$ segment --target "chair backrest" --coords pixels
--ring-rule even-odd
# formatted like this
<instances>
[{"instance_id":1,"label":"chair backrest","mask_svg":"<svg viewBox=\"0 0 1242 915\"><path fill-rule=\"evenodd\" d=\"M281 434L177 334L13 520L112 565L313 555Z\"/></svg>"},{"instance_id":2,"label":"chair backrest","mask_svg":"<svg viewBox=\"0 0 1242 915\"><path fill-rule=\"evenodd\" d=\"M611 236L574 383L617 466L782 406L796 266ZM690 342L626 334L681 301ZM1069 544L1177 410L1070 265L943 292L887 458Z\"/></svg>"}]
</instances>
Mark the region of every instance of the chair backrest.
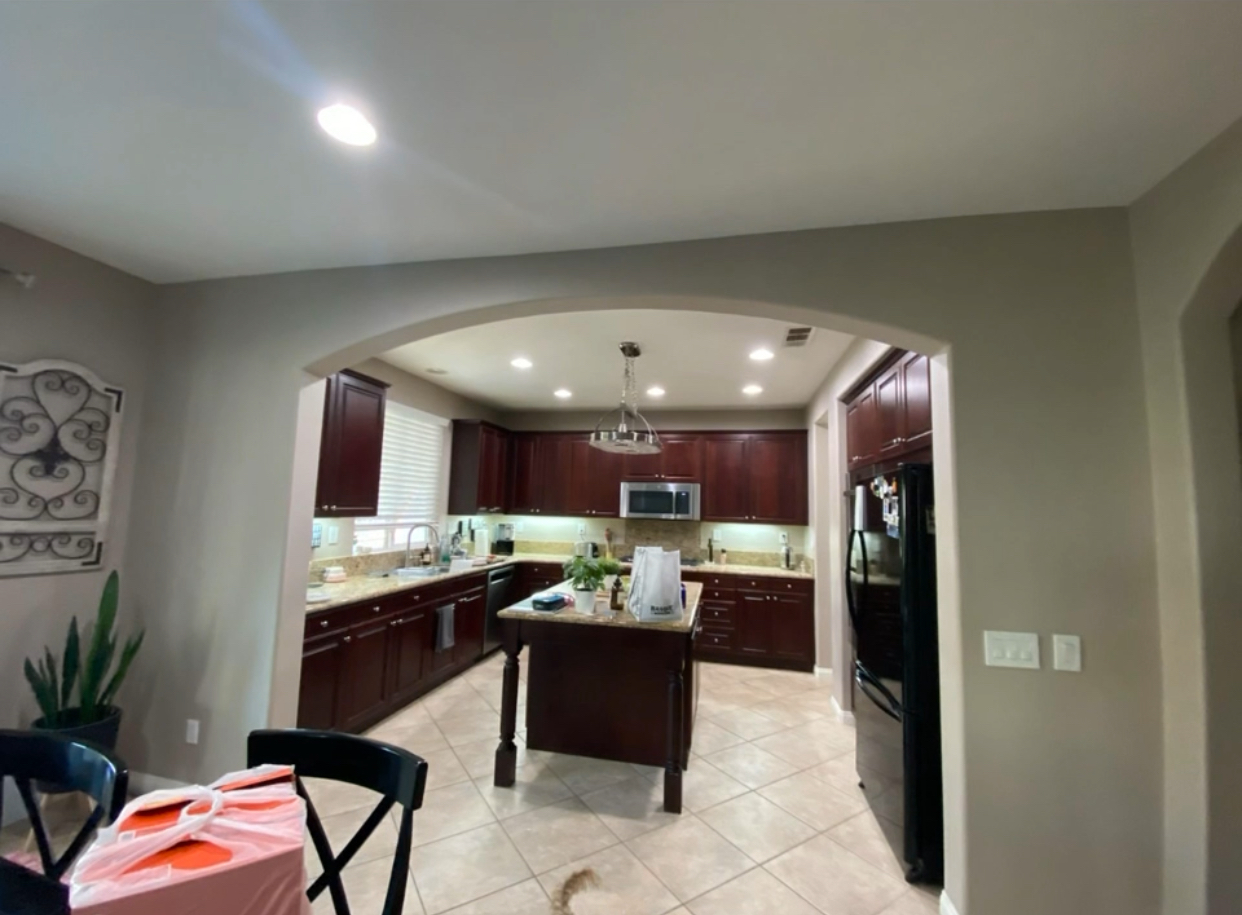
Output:
<instances>
[{"instance_id":1,"label":"chair backrest","mask_svg":"<svg viewBox=\"0 0 1242 915\"><path fill-rule=\"evenodd\" d=\"M110 823L118 816L125 803L128 784L128 768L121 759L98 745L48 732L0 730L0 784L6 776L13 778L30 820L45 876L58 881L69 868L104 818ZM95 801L95 806L78 833L59 857L53 858L47 830L31 785L33 781L53 784L60 788L84 793ZM0 789L0 820L3 815L3 791Z\"/></svg>"},{"instance_id":2,"label":"chair backrest","mask_svg":"<svg viewBox=\"0 0 1242 915\"><path fill-rule=\"evenodd\" d=\"M413 812L422 806L428 768L427 762L409 751L369 739L336 732L294 729L253 731L248 739L248 766L267 764L293 765L297 779L297 792L306 802L308 828L324 873L309 886L307 896L312 902L328 888L337 915L350 915L350 910L339 875L396 803L402 807L401 823L383 915L401 915L408 878ZM302 776L344 782L373 790L382 796L380 802L338 855L333 852L312 801L301 781Z\"/></svg>"}]
</instances>

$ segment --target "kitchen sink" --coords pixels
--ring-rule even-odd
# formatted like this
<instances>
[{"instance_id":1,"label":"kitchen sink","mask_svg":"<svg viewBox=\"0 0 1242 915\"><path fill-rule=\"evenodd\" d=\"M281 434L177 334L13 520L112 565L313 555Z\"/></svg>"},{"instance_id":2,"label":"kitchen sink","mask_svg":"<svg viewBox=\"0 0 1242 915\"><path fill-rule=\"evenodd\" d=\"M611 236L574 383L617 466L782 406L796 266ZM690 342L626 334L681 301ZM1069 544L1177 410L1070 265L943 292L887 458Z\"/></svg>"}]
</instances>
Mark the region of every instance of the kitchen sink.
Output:
<instances>
[{"instance_id":1,"label":"kitchen sink","mask_svg":"<svg viewBox=\"0 0 1242 915\"><path fill-rule=\"evenodd\" d=\"M415 579L431 577L447 573L449 570L449 566L417 566L397 569L395 574L398 578L407 579Z\"/></svg>"}]
</instances>

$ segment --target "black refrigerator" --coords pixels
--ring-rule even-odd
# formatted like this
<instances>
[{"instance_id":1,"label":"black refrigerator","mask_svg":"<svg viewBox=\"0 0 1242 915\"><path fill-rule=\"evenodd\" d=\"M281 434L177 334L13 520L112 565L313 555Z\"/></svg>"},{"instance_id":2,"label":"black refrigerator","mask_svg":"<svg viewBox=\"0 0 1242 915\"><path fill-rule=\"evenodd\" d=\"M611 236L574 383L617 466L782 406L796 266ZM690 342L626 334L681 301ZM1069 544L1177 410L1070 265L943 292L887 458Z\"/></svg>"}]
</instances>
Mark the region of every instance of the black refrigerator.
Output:
<instances>
[{"instance_id":1,"label":"black refrigerator","mask_svg":"<svg viewBox=\"0 0 1242 915\"><path fill-rule=\"evenodd\" d=\"M931 465L909 464L853 487L850 496L851 526L846 554L847 601L854 639L854 709L856 728L856 760L860 784L875 814L892 826L885 829L910 882L942 883L943 876L943 808L941 762L933 481Z\"/></svg>"}]
</instances>

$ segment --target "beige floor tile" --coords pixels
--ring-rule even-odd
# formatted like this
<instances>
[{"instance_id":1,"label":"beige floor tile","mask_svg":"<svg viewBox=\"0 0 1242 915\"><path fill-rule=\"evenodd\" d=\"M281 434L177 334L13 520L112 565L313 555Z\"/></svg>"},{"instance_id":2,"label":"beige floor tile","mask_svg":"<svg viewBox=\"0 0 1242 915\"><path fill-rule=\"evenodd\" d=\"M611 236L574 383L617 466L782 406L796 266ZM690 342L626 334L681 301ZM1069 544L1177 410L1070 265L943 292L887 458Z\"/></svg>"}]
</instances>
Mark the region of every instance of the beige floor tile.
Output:
<instances>
[{"instance_id":1,"label":"beige floor tile","mask_svg":"<svg viewBox=\"0 0 1242 915\"><path fill-rule=\"evenodd\" d=\"M754 745L775 755L799 769L805 769L850 753L854 747L853 733L845 725L819 720L753 741ZM847 733L838 732L837 727L845 728Z\"/></svg>"},{"instance_id":2,"label":"beige floor tile","mask_svg":"<svg viewBox=\"0 0 1242 915\"><path fill-rule=\"evenodd\" d=\"M393 857L388 857L361 864L348 866L342 874L342 882L352 915L382 915L392 873ZM415 886L407 872L403 915L422 915L423 909ZM313 915L336 915L329 890L325 890L312 905Z\"/></svg>"},{"instance_id":3,"label":"beige floor tile","mask_svg":"<svg viewBox=\"0 0 1242 915\"><path fill-rule=\"evenodd\" d=\"M547 764L575 794L581 795L628 780L634 773L628 764L611 761L559 754L551 754L547 759Z\"/></svg>"},{"instance_id":4,"label":"beige floor tile","mask_svg":"<svg viewBox=\"0 0 1242 915\"><path fill-rule=\"evenodd\" d=\"M787 729L787 726L756 712L752 709L740 709L723 713L713 719L713 723L749 741L768 736Z\"/></svg>"},{"instance_id":5,"label":"beige floor tile","mask_svg":"<svg viewBox=\"0 0 1242 915\"><path fill-rule=\"evenodd\" d=\"M503 820L572 797L572 792L551 770L543 766L525 766L517 770L515 784L511 787L495 787L491 773L475 781L475 786L497 818Z\"/></svg>"},{"instance_id":6,"label":"beige floor tile","mask_svg":"<svg viewBox=\"0 0 1242 915\"><path fill-rule=\"evenodd\" d=\"M781 724L791 727L825 717L823 713L815 711L784 699L773 699L767 702L758 703L750 707L752 711L769 718Z\"/></svg>"},{"instance_id":7,"label":"beige floor tile","mask_svg":"<svg viewBox=\"0 0 1242 915\"><path fill-rule=\"evenodd\" d=\"M884 908L878 915L939 915L940 909L939 903L935 897L916 890L910 890L890 905Z\"/></svg>"},{"instance_id":8,"label":"beige floor tile","mask_svg":"<svg viewBox=\"0 0 1242 915\"><path fill-rule=\"evenodd\" d=\"M303 778L302 782L318 815L322 818L329 817L365 807L369 813L379 802L382 796L374 791L347 783L323 779Z\"/></svg>"},{"instance_id":9,"label":"beige floor tile","mask_svg":"<svg viewBox=\"0 0 1242 915\"><path fill-rule=\"evenodd\" d=\"M468 773L464 768L451 748L446 747L443 749L420 754L428 763L427 789L432 790L459 783L471 779Z\"/></svg>"},{"instance_id":10,"label":"beige floor tile","mask_svg":"<svg viewBox=\"0 0 1242 915\"><path fill-rule=\"evenodd\" d=\"M697 708L697 719L696 728L705 721L711 721L717 716L727 712L741 710L744 706L715 699L706 693L700 696Z\"/></svg>"},{"instance_id":11,"label":"beige floor tile","mask_svg":"<svg viewBox=\"0 0 1242 915\"><path fill-rule=\"evenodd\" d=\"M619 839L626 840L677 821L678 815L665 812L663 808L662 774L658 781L640 776L581 796L583 801ZM684 803L684 785L683 781L683 807Z\"/></svg>"},{"instance_id":12,"label":"beige floor tile","mask_svg":"<svg viewBox=\"0 0 1242 915\"><path fill-rule=\"evenodd\" d=\"M797 772L796 767L753 744L743 744L706 756L709 763L752 789L766 785Z\"/></svg>"},{"instance_id":13,"label":"beige floor tile","mask_svg":"<svg viewBox=\"0 0 1242 915\"><path fill-rule=\"evenodd\" d=\"M630 840L627 844L631 851L683 902L690 900L756 866L751 859L691 814L683 814L679 822Z\"/></svg>"},{"instance_id":14,"label":"beige floor tile","mask_svg":"<svg viewBox=\"0 0 1242 915\"><path fill-rule=\"evenodd\" d=\"M400 729L430 722L432 720L421 700L410 704L392 715L369 730L366 736L374 736L378 732L395 729Z\"/></svg>"},{"instance_id":15,"label":"beige floor tile","mask_svg":"<svg viewBox=\"0 0 1242 915\"><path fill-rule=\"evenodd\" d=\"M692 812L700 811L747 792L749 788L701 758L691 761L691 767L683 774L683 807ZM659 783L662 787L662 774Z\"/></svg>"},{"instance_id":16,"label":"beige floor tile","mask_svg":"<svg viewBox=\"0 0 1242 915\"><path fill-rule=\"evenodd\" d=\"M339 855L371 813L372 807L358 809L320 820L335 856ZM372 834L359 850L351 862L351 866L394 855L397 837L396 827L389 817L384 817L376 827Z\"/></svg>"},{"instance_id":17,"label":"beige floor tile","mask_svg":"<svg viewBox=\"0 0 1242 915\"><path fill-rule=\"evenodd\" d=\"M903 834L902 828L891 821L876 817L870 810L866 810L846 820L827 831L827 835L847 849L896 879L905 879L905 865L893 848L902 848Z\"/></svg>"},{"instance_id":18,"label":"beige floor tile","mask_svg":"<svg viewBox=\"0 0 1242 915\"><path fill-rule=\"evenodd\" d=\"M495 753L499 743L499 737L492 737L453 747L453 751L472 779L491 777L494 773ZM550 755L537 751L530 751L518 740L517 745L517 768L521 769L530 766L545 767L547 759Z\"/></svg>"},{"instance_id":19,"label":"beige floor tile","mask_svg":"<svg viewBox=\"0 0 1242 915\"><path fill-rule=\"evenodd\" d=\"M617 839L589 809L577 797L566 800L504 820L502 824L518 851L535 874L540 874L618 843Z\"/></svg>"},{"instance_id":20,"label":"beige floor tile","mask_svg":"<svg viewBox=\"0 0 1242 915\"><path fill-rule=\"evenodd\" d=\"M541 876L539 880L549 894L554 893L561 883L580 868L591 867L599 877L599 885L576 896L571 903L574 915L662 915L678 905L678 901L660 881L623 845L618 845L578 860Z\"/></svg>"},{"instance_id":21,"label":"beige floor tile","mask_svg":"<svg viewBox=\"0 0 1242 915\"><path fill-rule=\"evenodd\" d=\"M449 915L548 915L550 901L537 880L530 879L458 908L453 909Z\"/></svg>"},{"instance_id":22,"label":"beige floor tile","mask_svg":"<svg viewBox=\"0 0 1242 915\"><path fill-rule=\"evenodd\" d=\"M781 780L758 790L761 795L813 827L818 831L828 830L862 811L866 806L866 802L842 793L808 773L803 772Z\"/></svg>"},{"instance_id":23,"label":"beige floor tile","mask_svg":"<svg viewBox=\"0 0 1242 915\"><path fill-rule=\"evenodd\" d=\"M817 831L756 793L751 792L699 813L701 819L757 862L764 862L813 837Z\"/></svg>"},{"instance_id":24,"label":"beige floor tile","mask_svg":"<svg viewBox=\"0 0 1242 915\"><path fill-rule=\"evenodd\" d=\"M722 727L714 721L704 720L696 722L692 735L692 746L699 755L707 755L744 743L744 738ZM742 708L736 711L744 711Z\"/></svg>"},{"instance_id":25,"label":"beige floor tile","mask_svg":"<svg viewBox=\"0 0 1242 915\"><path fill-rule=\"evenodd\" d=\"M420 846L494 822L495 818L489 807L469 780L455 785L425 792L423 807L414 814L413 821L413 845Z\"/></svg>"},{"instance_id":26,"label":"beige floor tile","mask_svg":"<svg viewBox=\"0 0 1242 915\"><path fill-rule=\"evenodd\" d=\"M836 720L836 710L832 703L832 696L830 692L821 690L815 690L793 696L788 700L793 704L826 717Z\"/></svg>"},{"instance_id":27,"label":"beige floor tile","mask_svg":"<svg viewBox=\"0 0 1242 915\"><path fill-rule=\"evenodd\" d=\"M781 672L771 672L764 676L744 681L746 686L763 690L771 696L782 697L796 696L812 689L817 685L813 676L806 674L795 674L791 676L783 676Z\"/></svg>"},{"instance_id":28,"label":"beige floor tile","mask_svg":"<svg viewBox=\"0 0 1242 915\"><path fill-rule=\"evenodd\" d=\"M768 690L749 683L734 683L718 689L714 688L710 691L710 696L713 700L731 704L742 707L747 707L769 701L774 698L774 694Z\"/></svg>"},{"instance_id":29,"label":"beige floor tile","mask_svg":"<svg viewBox=\"0 0 1242 915\"><path fill-rule=\"evenodd\" d=\"M757 868L689 902L687 908L695 915L818 915L817 911L781 882L761 868Z\"/></svg>"},{"instance_id":30,"label":"beige floor tile","mask_svg":"<svg viewBox=\"0 0 1242 915\"><path fill-rule=\"evenodd\" d=\"M865 798L863 790L859 787L860 777L856 769L855 754L849 753L805 770L810 774L849 796L861 799Z\"/></svg>"},{"instance_id":31,"label":"beige floor tile","mask_svg":"<svg viewBox=\"0 0 1242 915\"><path fill-rule=\"evenodd\" d=\"M478 711L463 715L438 720L437 725L450 746L456 747L488 738L499 741L500 727L500 715L488 708L486 711Z\"/></svg>"},{"instance_id":32,"label":"beige floor tile","mask_svg":"<svg viewBox=\"0 0 1242 915\"><path fill-rule=\"evenodd\" d=\"M821 835L768 863L765 867L798 894L824 912L833 915L874 915L909 891L906 884L889 876L846 850L826 836Z\"/></svg>"},{"instance_id":33,"label":"beige floor tile","mask_svg":"<svg viewBox=\"0 0 1242 915\"><path fill-rule=\"evenodd\" d=\"M411 870L427 914L433 915L481 898L527 879L533 875L499 824L492 824L414 849L411 856Z\"/></svg>"},{"instance_id":34,"label":"beige floor tile","mask_svg":"<svg viewBox=\"0 0 1242 915\"><path fill-rule=\"evenodd\" d=\"M495 711L477 691L472 688L470 692L451 695L435 699L427 699L425 706L432 719L438 721L451 718L463 717L474 713Z\"/></svg>"},{"instance_id":35,"label":"beige floor tile","mask_svg":"<svg viewBox=\"0 0 1242 915\"><path fill-rule=\"evenodd\" d=\"M403 748L420 755L443 749L449 746L441 731L433 721L427 721L403 727L386 728L368 733L369 738Z\"/></svg>"}]
</instances>

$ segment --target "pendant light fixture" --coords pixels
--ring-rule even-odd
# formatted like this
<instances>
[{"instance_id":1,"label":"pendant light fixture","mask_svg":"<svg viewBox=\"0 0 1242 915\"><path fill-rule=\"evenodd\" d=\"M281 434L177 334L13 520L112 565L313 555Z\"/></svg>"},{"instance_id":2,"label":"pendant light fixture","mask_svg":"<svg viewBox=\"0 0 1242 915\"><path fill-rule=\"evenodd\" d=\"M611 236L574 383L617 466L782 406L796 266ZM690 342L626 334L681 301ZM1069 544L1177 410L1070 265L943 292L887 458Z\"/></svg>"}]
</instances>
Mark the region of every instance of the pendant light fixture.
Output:
<instances>
[{"instance_id":1,"label":"pendant light fixture","mask_svg":"<svg viewBox=\"0 0 1242 915\"><path fill-rule=\"evenodd\" d=\"M591 446L611 453L630 454L657 454L663 449L658 435L647 420L637 410L637 389L634 362L641 354L641 347L635 342L622 342L620 349L625 358L624 379L621 404L619 408L601 417L590 437Z\"/></svg>"}]
</instances>

